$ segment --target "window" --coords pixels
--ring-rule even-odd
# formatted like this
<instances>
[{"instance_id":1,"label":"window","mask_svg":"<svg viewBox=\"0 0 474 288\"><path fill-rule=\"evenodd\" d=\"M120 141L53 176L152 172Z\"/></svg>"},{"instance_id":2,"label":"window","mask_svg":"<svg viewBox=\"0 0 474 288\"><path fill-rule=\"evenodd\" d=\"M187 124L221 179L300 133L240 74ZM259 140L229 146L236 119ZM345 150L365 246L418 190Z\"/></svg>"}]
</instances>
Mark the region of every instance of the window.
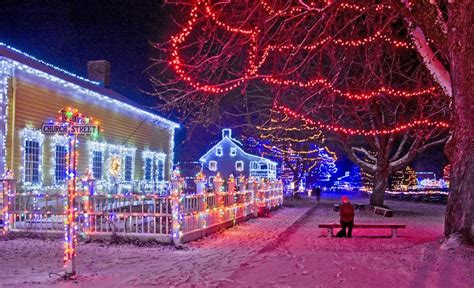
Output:
<instances>
[{"instance_id":1,"label":"window","mask_svg":"<svg viewBox=\"0 0 474 288\"><path fill-rule=\"evenodd\" d=\"M148 181L152 181L153 176L152 175L153 158L145 158L144 175L144 179Z\"/></svg>"},{"instance_id":2,"label":"window","mask_svg":"<svg viewBox=\"0 0 474 288\"><path fill-rule=\"evenodd\" d=\"M35 140L26 140L24 143L24 177L25 182L30 183L40 183L40 142Z\"/></svg>"},{"instance_id":3,"label":"window","mask_svg":"<svg viewBox=\"0 0 474 288\"><path fill-rule=\"evenodd\" d=\"M267 164L265 163L259 163L259 170L267 170Z\"/></svg>"},{"instance_id":4,"label":"window","mask_svg":"<svg viewBox=\"0 0 474 288\"><path fill-rule=\"evenodd\" d=\"M244 167L244 165L243 161L236 161L235 163L235 167L237 171L243 171Z\"/></svg>"},{"instance_id":5,"label":"window","mask_svg":"<svg viewBox=\"0 0 474 288\"><path fill-rule=\"evenodd\" d=\"M230 155L232 156L236 156L237 152L236 148L235 147L231 147L230 150Z\"/></svg>"},{"instance_id":6,"label":"window","mask_svg":"<svg viewBox=\"0 0 474 288\"><path fill-rule=\"evenodd\" d=\"M256 161L252 161L250 164L250 169L255 170L257 170L258 166Z\"/></svg>"},{"instance_id":7,"label":"window","mask_svg":"<svg viewBox=\"0 0 474 288\"><path fill-rule=\"evenodd\" d=\"M215 161L210 161L209 164L209 170L212 171L216 171L217 169L217 162Z\"/></svg>"},{"instance_id":8,"label":"window","mask_svg":"<svg viewBox=\"0 0 474 288\"><path fill-rule=\"evenodd\" d=\"M160 159L158 159L157 164L157 181L160 181L158 182L164 181L164 170L165 166L164 164L164 160Z\"/></svg>"},{"instance_id":9,"label":"window","mask_svg":"<svg viewBox=\"0 0 474 288\"><path fill-rule=\"evenodd\" d=\"M98 180L101 180L102 178L103 166L103 152L101 151L93 151L92 164L92 169L93 177Z\"/></svg>"},{"instance_id":10,"label":"window","mask_svg":"<svg viewBox=\"0 0 474 288\"><path fill-rule=\"evenodd\" d=\"M22 154L22 180L24 188L40 188L42 185L42 162L43 144L44 136L40 130L33 129L29 128L24 128L21 132L22 142L21 146Z\"/></svg>"},{"instance_id":11,"label":"window","mask_svg":"<svg viewBox=\"0 0 474 288\"><path fill-rule=\"evenodd\" d=\"M216 150L216 155L218 156L222 156L223 154L223 148L221 147L217 147Z\"/></svg>"},{"instance_id":12,"label":"window","mask_svg":"<svg viewBox=\"0 0 474 288\"><path fill-rule=\"evenodd\" d=\"M54 183L58 184L60 183L64 183L67 179L67 163L66 159L68 151L66 150L68 150L67 146L61 145L55 145L55 162Z\"/></svg>"},{"instance_id":13,"label":"window","mask_svg":"<svg viewBox=\"0 0 474 288\"><path fill-rule=\"evenodd\" d=\"M133 157L129 155L126 155L124 158L124 180L129 182L132 181L132 171L133 163L132 165L133 159Z\"/></svg>"}]
</instances>

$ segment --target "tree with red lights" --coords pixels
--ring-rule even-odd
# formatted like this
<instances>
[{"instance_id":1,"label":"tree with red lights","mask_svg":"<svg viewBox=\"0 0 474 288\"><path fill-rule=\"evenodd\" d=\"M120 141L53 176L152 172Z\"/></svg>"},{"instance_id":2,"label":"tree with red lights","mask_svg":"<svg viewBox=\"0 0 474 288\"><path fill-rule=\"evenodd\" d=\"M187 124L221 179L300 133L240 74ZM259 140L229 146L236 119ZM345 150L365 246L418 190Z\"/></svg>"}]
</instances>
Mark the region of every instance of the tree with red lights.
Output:
<instances>
[{"instance_id":1,"label":"tree with red lights","mask_svg":"<svg viewBox=\"0 0 474 288\"><path fill-rule=\"evenodd\" d=\"M294 119L295 123L310 125L331 132L353 160L365 170L374 173L375 185L371 199L373 205L382 205L389 174L406 166L421 151L444 141L443 132L449 125L446 121L447 112L446 95L453 100L454 123L451 160L453 166L452 185L448 203L445 232L446 237L455 235L470 236L472 221L472 171L472 100L468 98L472 85L472 67L468 65L473 57L473 45L467 45L472 20L469 16L473 7L464 1L457 1L443 6L437 1L422 0L418 1L392 0L379 4L375 1L312 1L262 1L224 2L200 1L178 2L178 13L185 13L189 16L182 22L181 30L171 38L170 43L156 46L167 55L166 63L170 69L153 78L164 110L179 108L183 117L203 122L218 121L223 107L232 107L230 114L240 116L249 123L255 123L269 117L270 106ZM454 30L448 34L446 27Z\"/></svg>"},{"instance_id":2,"label":"tree with red lights","mask_svg":"<svg viewBox=\"0 0 474 288\"><path fill-rule=\"evenodd\" d=\"M474 6L472 1L454 0L447 1L443 0L434 1L430 0L408 1L392 0L389 2L395 6L404 17L404 21L411 26L410 35L424 64L428 69L433 77L451 99L452 118L451 120L452 126L450 139L445 147L445 152L452 166L451 173L450 189L445 220L445 229L444 233L447 238L455 238L467 241L473 237L472 228L474 213L474 193L472 189L474 182L474 146L472 142L474 137L474 120L472 108L474 104L474 98L472 97L474 68L471 63L474 58L474 44L472 40L472 34Z\"/></svg>"}]
</instances>

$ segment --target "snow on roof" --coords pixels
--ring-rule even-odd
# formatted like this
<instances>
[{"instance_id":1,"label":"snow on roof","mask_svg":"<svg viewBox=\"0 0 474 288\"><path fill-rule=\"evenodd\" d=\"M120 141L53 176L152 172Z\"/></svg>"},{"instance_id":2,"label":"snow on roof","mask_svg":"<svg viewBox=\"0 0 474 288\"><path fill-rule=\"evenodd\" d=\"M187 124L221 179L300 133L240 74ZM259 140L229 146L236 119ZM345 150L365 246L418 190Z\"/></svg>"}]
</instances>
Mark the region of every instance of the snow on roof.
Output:
<instances>
[{"instance_id":1,"label":"snow on roof","mask_svg":"<svg viewBox=\"0 0 474 288\"><path fill-rule=\"evenodd\" d=\"M224 142L228 141L229 142L234 146L243 154L250 157L260 161L264 161L268 163L271 163L276 165L277 163L273 161L266 158L248 153L242 149L244 148L240 147L243 146L242 143L235 139L231 137L232 133L231 134L231 129L223 129L222 132L222 139L217 143L202 156L199 160L199 161L204 162L206 162L206 158L219 146Z\"/></svg>"},{"instance_id":2,"label":"snow on roof","mask_svg":"<svg viewBox=\"0 0 474 288\"><path fill-rule=\"evenodd\" d=\"M72 87L76 85L91 92L98 94L112 104L122 104L123 107L130 111L148 116L150 119L165 125L171 129L180 128L179 124L158 115L154 112L149 111L133 101L122 95L112 90L101 86L99 82L92 81L86 78L82 77L70 72L38 59L28 54L6 44L0 42L0 58L6 58L12 60L14 65L19 67L22 64L32 69L37 70L62 80L75 85L68 85Z\"/></svg>"}]
</instances>

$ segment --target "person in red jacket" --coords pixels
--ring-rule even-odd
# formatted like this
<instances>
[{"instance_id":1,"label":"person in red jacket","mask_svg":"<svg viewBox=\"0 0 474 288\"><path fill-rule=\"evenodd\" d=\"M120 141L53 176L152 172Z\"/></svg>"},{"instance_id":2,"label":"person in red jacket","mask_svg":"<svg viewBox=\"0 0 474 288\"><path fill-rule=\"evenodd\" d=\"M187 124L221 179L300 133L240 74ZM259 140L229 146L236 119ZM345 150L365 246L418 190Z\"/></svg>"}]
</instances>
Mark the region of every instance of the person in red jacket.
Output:
<instances>
[{"instance_id":1,"label":"person in red jacket","mask_svg":"<svg viewBox=\"0 0 474 288\"><path fill-rule=\"evenodd\" d=\"M355 213L354 208L350 202L348 197L343 195L342 200L342 204L340 207L340 221L342 228L342 229L338 235L340 237L346 237L351 238L352 234L352 231L354 223L354 215ZM346 228L348 228L348 231L346 235L346 232Z\"/></svg>"}]
</instances>

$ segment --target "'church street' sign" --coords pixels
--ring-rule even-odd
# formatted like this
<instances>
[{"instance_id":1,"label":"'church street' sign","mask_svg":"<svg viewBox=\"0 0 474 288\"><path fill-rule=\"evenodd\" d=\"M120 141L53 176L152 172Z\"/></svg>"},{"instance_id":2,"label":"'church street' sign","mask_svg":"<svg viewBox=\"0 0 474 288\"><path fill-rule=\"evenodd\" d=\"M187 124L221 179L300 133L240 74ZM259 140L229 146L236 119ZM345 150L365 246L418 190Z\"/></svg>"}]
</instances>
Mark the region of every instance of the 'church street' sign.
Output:
<instances>
[{"instance_id":1,"label":"'church street' sign","mask_svg":"<svg viewBox=\"0 0 474 288\"><path fill-rule=\"evenodd\" d=\"M43 134L66 134L87 135L91 135L95 133L99 130L99 126L98 125L90 124L74 124L70 125L58 124L43 124L41 129Z\"/></svg>"}]
</instances>

